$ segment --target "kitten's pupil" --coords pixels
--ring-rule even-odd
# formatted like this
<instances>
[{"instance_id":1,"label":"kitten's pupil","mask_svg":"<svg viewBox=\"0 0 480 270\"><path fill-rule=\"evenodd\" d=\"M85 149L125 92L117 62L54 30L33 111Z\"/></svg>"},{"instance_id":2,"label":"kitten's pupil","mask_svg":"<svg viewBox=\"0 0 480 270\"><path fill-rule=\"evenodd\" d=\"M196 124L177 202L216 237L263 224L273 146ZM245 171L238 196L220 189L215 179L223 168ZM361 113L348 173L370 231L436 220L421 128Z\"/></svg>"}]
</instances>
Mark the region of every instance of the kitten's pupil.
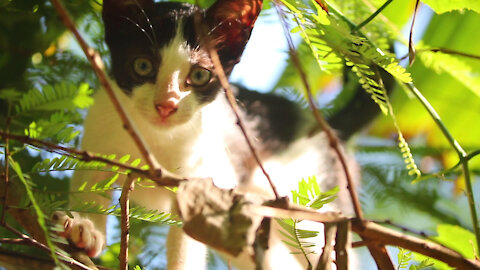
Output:
<instances>
[{"instance_id":1,"label":"kitten's pupil","mask_svg":"<svg viewBox=\"0 0 480 270\"><path fill-rule=\"evenodd\" d=\"M141 57L134 60L133 67L134 71L137 75L142 76L142 77L151 75L153 71L153 65L151 61L146 58Z\"/></svg>"},{"instance_id":2,"label":"kitten's pupil","mask_svg":"<svg viewBox=\"0 0 480 270\"><path fill-rule=\"evenodd\" d=\"M200 66L193 66L187 79L186 83L189 85L197 87L205 86L207 84L211 81L211 71L207 69Z\"/></svg>"}]
</instances>

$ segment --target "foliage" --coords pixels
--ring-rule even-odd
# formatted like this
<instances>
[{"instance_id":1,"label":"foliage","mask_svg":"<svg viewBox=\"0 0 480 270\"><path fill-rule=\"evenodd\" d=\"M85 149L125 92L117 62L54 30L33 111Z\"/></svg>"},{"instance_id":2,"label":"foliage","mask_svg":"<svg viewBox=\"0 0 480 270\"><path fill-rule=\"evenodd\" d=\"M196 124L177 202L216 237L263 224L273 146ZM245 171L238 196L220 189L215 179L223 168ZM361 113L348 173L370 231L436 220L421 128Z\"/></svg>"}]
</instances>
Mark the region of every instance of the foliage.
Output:
<instances>
[{"instance_id":1,"label":"foliage","mask_svg":"<svg viewBox=\"0 0 480 270\"><path fill-rule=\"evenodd\" d=\"M409 73L401 66L398 63L394 55L386 54L380 49L374 46L372 42L364 36L358 32L352 32L352 22L341 20L341 15L333 16L327 16L327 14L315 1L311 1L314 7L313 14L307 7L292 1L282 1L291 12L297 22L298 26L291 31L300 31L303 38L310 48L320 68L326 71L338 71L338 67L344 62L348 66L352 67L352 71L358 76L358 80L362 87L372 98L379 106L383 113L391 116L394 124L397 128L398 137L399 141L398 145L404 157L406 167L410 174L419 177L421 174L414 161L407 142L398 126L377 66L383 69L395 78L402 83L410 83L412 80Z\"/></svg>"},{"instance_id":2,"label":"foliage","mask_svg":"<svg viewBox=\"0 0 480 270\"><path fill-rule=\"evenodd\" d=\"M432 236L432 240L448 247L449 247L458 252L466 258L473 259L478 258L478 254L476 250L475 252L476 242L475 237L473 233L461 227L453 225L443 224L439 224L436 229L437 236L433 237ZM434 263L436 269L451 269L448 265L442 262L437 260L431 259L423 255L414 253L414 258L418 261L422 262L428 259L430 263Z\"/></svg>"},{"instance_id":3,"label":"foliage","mask_svg":"<svg viewBox=\"0 0 480 270\"><path fill-rule=\"evenodd\" d=\"M408 265L409 266L408 270L419 270L431 267L435 264L431 262L429 258L427 258L421 261L418 265L414 264L410 264L413 257L412 252L402 248L399 248L399 251L397 255L397 261L398 259L397 268L398 270L402 269L406 269Z\"/></svg>"},{"instance_id":4,"label":"foliage","mask_svg":"<svg viewBox=\"0 0 480 270\"><path fill-rule=\"evenodd\" d=\"M320 187L315 176L308 177L308 181L302 180L298 182L298 190L292 190L292 201L297 204L318 210L330 202L334 201L339 190L338 186L325 192L321 192ZM317 245L313 242L309 242L305 239L314 238L318 235L318 231L307 230L299 228L302 220L290 219L276 219L277 223L284 229L279 231L285 238L283 242L297 250L299 250L293 254L302 254L311 269L312 265L307 256L309 254L313 253L312 249Z\"/></svg>"},{"instance_id":5,"label":"foliage","mask_svg":"<svg viewBox=\"0 0 480 270\"><path fill-rule=\"evenodd\" d=\"M436 1L428 0L424 2L429 5L433 10L438 13L442 13L454 10L470 9L476 11L476 12L480 12L480 4L478 1L472 0L451 1L439 0Z\"/></svg>"},{"instance_id":6,"label":"foliage","mask_svg":"<svg viewBox=\"0 0 480 270\"><path fill-rule=\"evenodd\" d=\"M456 140L471 154L479 150L480 88L479 70L480 38L478 31L480 6L477 0L461 0L457 1L429 0L422 1L437 12L423 22L427 28L424 34L417 30L412 34L422 40L416 46L416 61L409 68L402 64L403 53L393 53L392 43L408 45L401 32L412 13L414 1L395 0L375 18L358 28L385 0L358 0L328 1L330 11L328 15L313 1L282 0L290 14L287 19L293 26L292 31L303 39L296 50L317 98L324 106L328 117L351 105L357 86L366 91L388 118L379 117L367 132L353 142L363 175L361 197L363 208L368 218L389 219L415 229L438 233L434 240L459 252L467 258L474 258L476 243L464 196L465 184L463 174L456 165L460 160L427 112L409 92L401 89L389 93L381 71L390 74L400 84L412 82L432 104ZM25 1L0 1L0 51L7 52L0 55L0 130L69 147L77 147L85 111L93 102L92 95L98 84L89 65L72 42L72 38L59 23L54 9L47 0ZM13 187L21 187L20 201L15 207L32 210L53 252L58 239L52 237L46 220L52 211L61 210L119 216L118 204L105 208L93 202L67 207L68 177L73 170L109 171L112 176L92 186L83 186L72 193L119 191L117 180L130 171L95 161L83 161L72 155L56 154L12 140L0 139L2 174L7 160L11 170L10 180ZM138 255L132 259L135 269L153 268L165 262L152 262L163 245L165 230L155 225L179 225L169 213L133 206L129 209L132 220L132 246ZM85 1L65 1L81 32L87 36L91 45L103 55L107 53L102 34L98 0ZM292 199L295 203L317 209L334 200L338 189L321 192L315 178L299 181L298 190L292 192ZM278 220L286 243L307 257L315 243L311 241L319 232L301 229L299 220ZM284 90L283 94L305 106L303 86L294 66L290 60L276 86ZM449 269L445 264L401 249L398 255L398 269L423 269L433 266L437 269ZM119 244L109 246L101 259L108 266L115 267ZM130 156L116 157L101 152L100 156L139 168L139 160L130 160ZM471 175L477 178L480 170L480 159L473 157L469 161ZM333 90L335 98L324 103L322 89L331 89L342 85L345 91ZM13 250L34 255L33 248L16 245ZM27 232L7 214L6 221L22 231ZM412 185L412 174L418 176L421 170L423 175ZM213 0L200 1L201 6L208 6ZM2 228L2 235L14 237ZM351 72L345 72L344 66L350 67Z\"/></svg>"}]
</instances>

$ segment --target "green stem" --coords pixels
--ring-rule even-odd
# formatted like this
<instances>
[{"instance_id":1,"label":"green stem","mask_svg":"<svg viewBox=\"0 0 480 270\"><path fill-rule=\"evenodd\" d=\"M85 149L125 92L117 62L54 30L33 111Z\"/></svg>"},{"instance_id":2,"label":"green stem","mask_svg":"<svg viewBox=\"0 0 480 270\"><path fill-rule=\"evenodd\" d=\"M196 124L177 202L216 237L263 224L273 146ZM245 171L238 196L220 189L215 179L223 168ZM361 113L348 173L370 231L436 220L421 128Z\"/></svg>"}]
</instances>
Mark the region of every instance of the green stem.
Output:
<instances>
[{"instance_id":1,"label":"green stem","mask_svg":"<svg viewBox=\"0 0 480 270\"><path fill-rule=\"evenodd\" d=\"M445 137L448 141L450 145L454 148L457 153L462 159L467 156L466 152L464 150L460 145L454 138L443 123L438 114L428 101L412 83L406 83L405 85L417 98L425 108L442 132Z\"/></svg>"},{"instance_id":2,"label":"green stem","mask_svg":"<svg viewBox=\"0 0 480 270\"><path fill-rule=\"evenodd\" d=\"M476 211L475 201L472 184L471 178L469 170L469 165L467 160L463 158L462 159L462 167L465 179L466 189L466 195L468 199L469 207L473 225L473 229L477 240L477 255L480 248L480 228L478 220L477 209Z\"/></svg>"},{"instance_id":3,"label":"green stem","mask_svg":"<svg viewBox=\"0 0 480 270\"><path fill-rule=\"evenodd\" d=\"M384 4L371 15L366 19L364 21L357 25L355 30L359 30L360 29L371 21L390 4L393 0L387 0Z\"/></svg>"},{"instance_id":4,"label":"green stem","mask_svg":"<svg viewBox=\"0 0 480 270\"><path fill-rule=\"evenodd\" d=\"M428 101L412 83L405 83L404 85L412 92L423 105L452 147L454 148L458 155L460 160L465 178L466 190L466 195L468 200L474 233L477 241L477 250L480 250L480 226L478 221L478 217L475 205L475 202L468 164L469 157L465 151L450 133L440 118L438 114ZM327 5L330 11L344 21L351 27L352 31L356 31L361 37L365 38L368 43L374 46L373 42L369 39L360 31L358 26L347 18L340 12L330 5ZM379 53L384 54L377 46L375 46L379 52Z\"/></svg>"},{"instance_id":5,"label":"green stem","mask_svg":"<svg viewBox=\"0 0 480 270\"><path fill-rule=\"evenodd\" d=\"M297 220L293 220L293 230L295 238L295 239L297 242L298 246L302 253L302 254L306 260L308 265L307 269L312 269L312 265L309 259L303 246L301 241L300 240L298 236L297 229L296 224L297 226L298 221Z\"/></svg>"},{"instance_id":6,"label":"green stem","mask_svg":"<svg viewBox=\"0 0 480 270\"><path fill-rule=\"evenodd\" d=\"M465 178L466 192L465 192L468 200L474 233L477 240L477 250L480 250L480 228L475 203L472 184L468 165L469 157L465 151L450 133L444 124L435 110L428 101L412 83L405 84L408 88L417 98L426 109L442 132L445 137L458 154L462 167L463 173Z\"/></svg>"}]
</instances>

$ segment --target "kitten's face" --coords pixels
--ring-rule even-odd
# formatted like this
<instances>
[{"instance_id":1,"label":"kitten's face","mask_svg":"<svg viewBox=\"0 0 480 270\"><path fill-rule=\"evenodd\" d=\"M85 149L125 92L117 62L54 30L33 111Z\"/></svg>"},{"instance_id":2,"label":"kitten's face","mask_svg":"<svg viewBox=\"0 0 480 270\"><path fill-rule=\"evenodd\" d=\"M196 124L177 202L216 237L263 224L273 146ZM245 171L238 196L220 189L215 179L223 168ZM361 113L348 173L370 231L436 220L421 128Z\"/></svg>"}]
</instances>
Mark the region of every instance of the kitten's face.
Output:
<instances>
[{"instance_id":1,"label":"kitten's face","mask_svg":"<svg viewBox=\"0 0 480 270\"><path fill-rule=\"evenodd\" d=\"M229 72L238 60L248 39L256 17L260 9L257 2L247 2L243 3L249 8L247 12L239 9L239 0L220 0L205 12L189 5L176 3L154 3L150 0L104 0L103 16L105 24L106 41L110 49L112 60L112 72L117 85L130 97L136 109L150 122L155 125L165 127L178 125L189 121L201 107L214 99L219 89L219 85L213 73L213 65L202 42L205 38L197 35L193 17L200 15L202 23L210 30L209 35L214 41L225 70ZM231 9L233 3L235 7Z\"/></svg>"}]
</instances>

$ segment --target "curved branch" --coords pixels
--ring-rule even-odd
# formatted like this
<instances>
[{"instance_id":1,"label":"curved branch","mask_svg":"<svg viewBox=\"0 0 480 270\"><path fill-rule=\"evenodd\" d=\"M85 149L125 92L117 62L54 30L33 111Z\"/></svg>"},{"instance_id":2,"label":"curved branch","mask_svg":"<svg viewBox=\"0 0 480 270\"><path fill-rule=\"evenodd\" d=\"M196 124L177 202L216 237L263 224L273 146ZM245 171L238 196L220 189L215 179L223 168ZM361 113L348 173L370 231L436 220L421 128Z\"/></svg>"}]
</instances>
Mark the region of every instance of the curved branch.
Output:
<instances>
[{"instance_id":1,"label":"curved branch","mask_svg":"<svg viewBox=\"0 0 480 270\"><path fill-rule=\"evenodd\" d=\"M361 220L354 218L352 221L352 230L358 234L363 238L364 237L371 241L373 241L385 245L392 245L404 248L427 256L441 261L447 263L447 264L460 270L469 270L480 269L480 262L464 258L461 254L451 249L438 244L401 233L384 227L370 221Z\"/></svg>"}]
</instances>

